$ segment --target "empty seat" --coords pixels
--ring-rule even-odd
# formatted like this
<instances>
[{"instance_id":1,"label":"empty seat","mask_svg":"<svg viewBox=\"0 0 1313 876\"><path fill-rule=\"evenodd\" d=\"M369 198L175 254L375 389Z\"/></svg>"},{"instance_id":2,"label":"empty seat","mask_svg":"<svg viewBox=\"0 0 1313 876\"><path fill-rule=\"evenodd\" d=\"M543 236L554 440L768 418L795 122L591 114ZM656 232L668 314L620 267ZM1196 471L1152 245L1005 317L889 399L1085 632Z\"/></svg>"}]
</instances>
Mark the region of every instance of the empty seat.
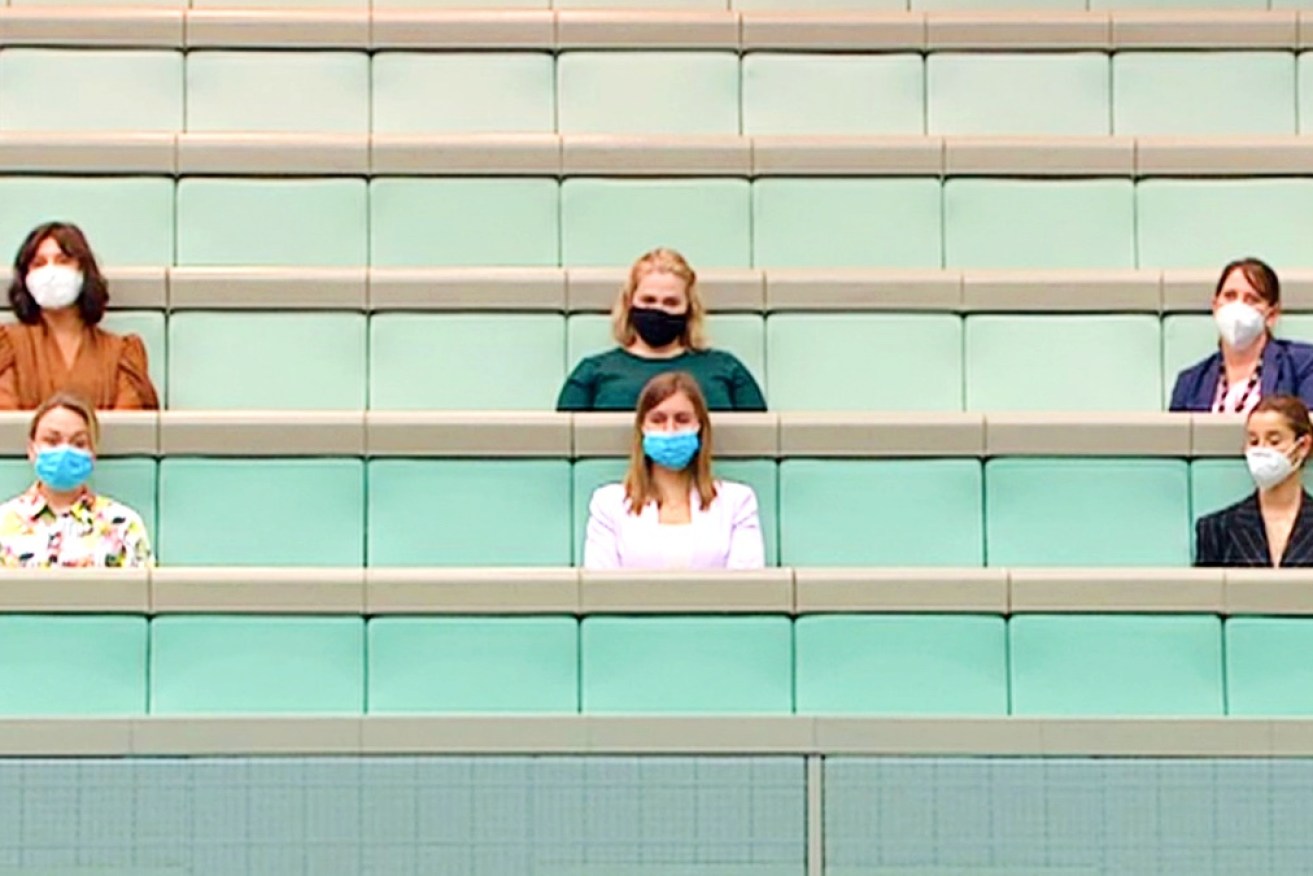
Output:
<instances>
[{"instance_id":1,"label":"empty seat","mask_svg":"<svg viewBox=\"0 0 1313 876\"><path fill-rule=\"evenodd\" d=\"M1118 135L1291 135L1296 132L1295 59L1290 52L1119 52L1113 55L1113 130Z\"/></svg>"},{"instance_id":2,"label":"empty seat","mask_svg":"<svg viewBox=\"0 0 1313 876\"><path fill-rule=\"evenodd\" d=\"M188 54L186 64L186 127L190 132L245 132L366 133L369 129L370 107L370 71L368 55L362 52L299 51L193 51Z\"/></svg>"},{"instance_id":3,"label":"empty seat","mask_svg":"<svg viewBox=\"0 0 1313 876\"><path fill-rule=\"evenodd\" d=\"M443 266L556 266L559 262L559 185L552 179L427 179L392 178L373 180L369 190L370 263L382 267Z\"/></svg>"},{"instance_id":4,"label":"empty seat","mask_svg":"<svg viewBox=\"0 0 1313 876\"><path fill-rule=\"evenodd\" d=\"M709 134L732 135L739 134L739 57L731 52L659 51L575 51L562 53L557 60L558 127L562 133L679 134Z\"/></svg>"},{"instance_id":5,"label":"empty seat","mask_svg":"<svg viewBox=\"0 0 1313 876\"><path fill-rule=\"evenodd\" d=\"M926 95L929 134L976 135L1105 135L1109 133L1109 56L1101 52L1031 53L1019 54L937 52L929 55L926 64Z\"/></svg>"},{"instance_id":6,"label":"empty seat","mask_svg":"<svg viewBox=\"0 0 1313 876\"><path fill-rule=\"evenodd\" d=\"M792 625L787 617L659 617L641 618L591 616L582 621L581 640L582 709L586 713L788 713L793 710Z\"/></svg>"},{"instance_id":7,"label":"empty seat","mask_svg":"<svg viewBox=\"0 0 1313 876\"><path fill-rule=\"evenodd\" d=\"M962 321L957 315L943 314L838 313L830 314L776 313L766 319L766 343L769 366L766 398L774 410L870 410L959 411L963 406ZM916 362L916 368L906 368L908 362Z\"/></svg>"},{"instance_id":8,"label":"empty seat","mask_svg":"<svg viewBox=\"0 0 1313 876\"><path fill-rule=\"evenodd\" d=\"M1009 623L1011 706L1014 715L1107 715L1202 716L1223 714L1221 622L1216 616L1090 615L1017 615Z\"/></svg>"},{"instance_id":9,"label":"empty seat","mask_svg":"<svg viewBox=\"0 0 1313 876\"><path fill-rule=\"evenodd\" d=\"M369 713L528 712L574 713L578 711L578 621L570 617L483 618L384 617L370 620L367 630Z\"/></svg>"},{"instance_id":10,"label":"empty seat","mask_svg":"<svg viewBox=\"0 0 1313 876\"><path fill-rule=\"evenodd\" d=\"M1167 410L1176 380L1182 370L1194 365L1218 350L1218 330L1212 315L1190 314L1173 314L1162 318L1163 406ZM1284 318L1277 333L1285 337L1285 322ZM1208 292L1201 292L1201 306L1207 303Z\"/></svg>"},{"instance_id":11,"label":"empty seat","mask_svg":"<svg viewBox=\"0 0 1313 876\"><path fill-rule=\"evenodd\" d=\"M761 179L753 185L753 264L759 267L854 267L939 268L942 262L940 184L936 179L812 179Z\"/></svg>"},{"instance_id":12,"label":"empty seat","mask_svg":"<svg viewBox=\"0 0 1313 876\"><path fill-rule=\"evenodd\" d=\"M765 331L763 318L757 314L720 313L707 315L706 331L711 348L729 351L738 357L762 387L766 386L765 373ZM572 369L582 358L616 348L616 342L611 333L610 315L579 314L569 317L567 324L567 369Z\"/></svg>"},{"instance_id":13,"label":"empty seat","mask_svg":"<svg viewBox=\"0 0 1313 876\"><path fill-rule=\"evenodd\" d=\"M171 179L146 177L72 177L10 176L0 178L0 240L5 242L5 252L15 252L28 233L39 224L57 219L78 224L85 233L101 265L128 266L168 265L173 263L174 241L174 184Z\"/></svg>"},{"instance_id":14,"label":"empty seat","mask_svg":"<svg viewBox=\"0 0 1313 876\"><path fill-rule=\"evenodd\" d=\"M174 51L5 48L0 54L0 131L77 131L176 132L183 127L183 55Z\"/></svg>"},{"instance_id":15,"label":"empty seat","mask_svg":"<svg viewBox=\"0 0 1313 876\"><path fill-rule=\"evenodd\" d=\"M1301 268L1313 264L1306 244L1313 232L1313 180L1301 178L1271 179L1189 180L1148 179L1136 185L1139 266L1151 268L1209 268L1217 270L1233 258L1254 254L1280 269Z\"/></svg>"},{"instance_id":16,"label":"empty seat","mask_svg":"<svg viewBox=\"0 0 1313 876\"><path fill-rule=\"evenodd\" d=\"M1179 459L1008 458L991 460L985 465L986 555L990 566L1178 566L1190 563L1190 518L1187 463Z\"/></svg>"},{"instance_id":17,"label":"empty seat","mask_svg":"<svg viewBox=\"0 0 1313 876\"><path fill-rule=\"evenodd\" d=\"M554 58L546 52L380 52L372 58L372 131L385 134L554 132L555 128Z\"/></svg>"},{"instance_id":18,"label":"empty seat","mask_svg":"<svg viewBox=\"0 0 1313 876\"><path fill-rule=\"evenodd\" d=\"M365 408L366 320L362 314L322 312L252 313L234 312L177 312L169 319L169 407L176 409L361 409Z\"/></svg>"},{"instance_id":19,"label":"empty seat","mask_svg":"<svg viewBox=\"0 0 1313 876\"><path fill-rule=\"evenodd\" d=\"M159 532L155 543L161 560L171 565L220 566L362 566L364 557L364 488L363 463L357 459L201 459L173 457L160 462Z\"/></svg>"},{"instance_id":20,"label":"empty seat","mask_svg":"<svg viewBox=\"0 0 1313 876\"><path fill-rule=\"evenodd\" d=\"M100 324L101 329L120 334L135 334L141 337L146 348L149 375L162 401L166 394L166 338L165 315L160 311L133 311L109 310ZM113 287L111 283L111 302L113 299Z\"/></svg>"},{"instance_id":21,"label":"empty seat","mask_svg":"<svg viewBox=\"0 0 1313 876\"><path fill-rule=\"evenodd\" d=\"M1160 322L1152 315L1067 316L1031 315L980 315L967 317L965 327L966 409L981 411L1033 410L1086 411L1159 411L1162 395Z\"/></svg>"},{"instance_id":22,"label":"empty seat","mask_svg":"<svg viewBox=\"0 0 1313 876\"><path fill-rule=\"evenodd\" d=\"M742 62L742 95L743 133L753 135L918 135L924 133L924 62L917 54L874 55L812 54L756 52L745 55Z\"/></svg>"},{"instance_id":23,"label":"empty seat","mask_svg":"<svg viewBox=\"0 0 1313 876\"><path fill-rule=\"evenodd\" d=\"M150 693L152 714L361 714L364 708L364 620L359 617L274 617L191 615L158 617L152 622L150 644Z\"/></svg>"},{"instance_id":24,"label":"empty seat","mask_svg":"<svg viewBox=\"0 0 1313 876\"><path fill-rule=\"evenodd\" d=\"M570 564L570 465L565 460L386 460L376 459L368 462L368 557L370 566L564 566ZM420 496L423 510L417 518Z\"/></svg>"},{"instance_id":25,"label":"empty seat","mask_svg":"<svg viewBox=\"0 0 1313 876\"><path fill-rule=\"evenodd\" d=\"M1242 438L1237 434L1237 449L1234 457L1222 459L1198 459L1190 462L1191 500L1191 513L1192 521L1240 501L1253 493L1256 489L1242 454Z\"/></svg>"},{"instance_id":26,"label":"empty seat","mask_svg":"<svg viewBox=\"0 0 1313 876\"><path fill-rule=\"evenodd\" d=\"M96 492L110 497L130 507L140 515L154 547L157 521L156 500L157 463L153 458L131 457L101 457L96 460L94 472L89 485ZM32 464L25 458L0 459L0 501L4 501L27 490L36 481Z\"/></svg>"},{"instance_id":27,"label":"empty seat","mask_svg":"<svg viewBox=\"0 0 1313 876\"><path fill-rule=\"evenodd\" d=\"M788 566L980 566L984 560L980 463L972 459L894 460L818 460L793 458L780 463L780 500L781 564Z\"/></svg>"},{"instance_id":28,"label":"empty seat","mask_svg":"<svg viewBox=\"0 0 1313 876\"><path fill-rule=\"evenodd\" d=\"M11 614L0 617L0 714L10 717L143 715L146 711L147 623L144 617L83 615L47 616Z\"/></svg>"},{"instance_id":29,"label":"empty seat","mask_svg":"<svg viewBox=\"0 0 1313 876\"><path fill-rule=\"evenodd\" d=\"M1228 714L1250 716L1288 716L1313 714L1313 624L1306 618L1232 617L1224 625L1227 708Z\"/></svg>"}]
</instances>

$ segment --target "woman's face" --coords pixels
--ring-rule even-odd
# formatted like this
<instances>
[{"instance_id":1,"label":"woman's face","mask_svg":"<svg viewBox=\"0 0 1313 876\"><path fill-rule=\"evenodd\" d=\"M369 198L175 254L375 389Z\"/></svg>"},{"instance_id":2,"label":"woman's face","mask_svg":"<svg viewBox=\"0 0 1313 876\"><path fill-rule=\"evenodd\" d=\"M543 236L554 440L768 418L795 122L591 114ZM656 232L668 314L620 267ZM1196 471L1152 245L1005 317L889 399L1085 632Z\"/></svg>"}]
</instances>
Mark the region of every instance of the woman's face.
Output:
<instances>
[{"instance_id":1,"label":"woman's face","mask_svg":"<svg viewBox=\"0 0 1313 876\"><path fill-rule=\"evenodd\" d=\"M1257 411L1249 417L1246 426L1246 448L1270 447L1288 455L1293 463L1298 464L1307 453L1308 448L1304 446L1295 451L1296 436L1283 415L1275 411Z\"/></svg>"},{"instance_id":2,"label":"woman's face","mask_svg":"<svg viewBox=\"0 0 1313 876\"><path fill-rule=\"evenodd\" d=\"M35 461L37 454L44 450L67 445L95 454L91 433L86 422L79 413L67 408L55 407L44 414L38 423L33 437L28 443L28 455L30 460Z\"/></svg>"},{"instance_id":3,"label":"woman's face","mask_svg":"<svg viewBox=\"0 0 1313 876\"><path fill-rule=\"evenodd\" d=\"M696 411L691 401L685 393L677 392L647 412L641 425L644 432L677 432L699 429L699 423Z\"/></svg>"},{"instance_id":4,"label":"woman's face","mask_svg":"<svg viewBox=\"0 0 1313 876\"><path fill-rule=\"evenodd\" d=\"M642 276L631 297L631 307L650 309L660 309L672 314L682 314L688 312L689 302L685 282L679 277L670 273L659 271L651 271Z\"/></svg>"},{"instance_id":5,"label":"woman's face","mask_svg":"<svg viewBox=\"0 0 1313 876\"><path fill-rule=\"evenodd\" d=\"M33 258L28 268L28 272L51 265L57 265L75 269L79 267L75 258L65 253L58 242L52 237L46 237L39 245Z\"/></svg>"},{"instance_id":6,"label":"woman's face","mask_svg":"<svg viewBox=\"0 0 1313 876\"><path fill-rule=\"evenodd\" d=\"M1215 296L1212 306L1214 314L1223 306L1236 302L1241 302L1260 312L1264 316L1269 328L1274 326L1279 309L1270 304L1250 282L1241 268L1234 268L1225 279L1220 290Z\"/></svg>"}]
</instances>

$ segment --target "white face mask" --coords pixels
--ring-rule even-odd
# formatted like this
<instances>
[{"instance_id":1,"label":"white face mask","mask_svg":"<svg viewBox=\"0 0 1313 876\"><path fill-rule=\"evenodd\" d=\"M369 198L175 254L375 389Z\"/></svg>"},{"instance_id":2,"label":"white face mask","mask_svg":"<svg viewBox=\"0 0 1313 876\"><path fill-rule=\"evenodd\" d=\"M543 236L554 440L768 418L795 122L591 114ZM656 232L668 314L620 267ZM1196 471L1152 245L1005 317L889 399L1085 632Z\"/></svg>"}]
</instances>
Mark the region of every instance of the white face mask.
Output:
<instances>
[{"instance_id":1,"label":"white face mask","mask_svg":"<svg viewBox=\"0 0 1313 876\"><path fill-rule=\"evenodd\" d=\"M57 309L67 307L76 302L82 290L83 276L79 270L61 265L47 265L28 272L26 279L26 285L29 292L38 304L44 309Z\"/></svg>"},{"instance_id":2,"label":"white face mask","mask_svg":"<svg viewBox=\"0 0 1313 876\"><path fill-rule=\"evenodd\" d=\"M1214 315L1220 336L1231 348L1239 350L1249 349L1266 331L1265 319L1262 313L1249 305L1239 301L1234 301L1220 307Z\"/></svg>"},{"instance_id":3,"label":"white face mask","mask_svg":"<svg viewBox=\"0 0 1313 876\"><path fill-rule=\"evenodd\" d=\"M1286 480L1295 470L1295 466L1285 452L1272 447L1257 446L1247 448L1245 453L1247 466L1256 485L1261 489L1271 489Z\"/></svg>"}]
</instances>

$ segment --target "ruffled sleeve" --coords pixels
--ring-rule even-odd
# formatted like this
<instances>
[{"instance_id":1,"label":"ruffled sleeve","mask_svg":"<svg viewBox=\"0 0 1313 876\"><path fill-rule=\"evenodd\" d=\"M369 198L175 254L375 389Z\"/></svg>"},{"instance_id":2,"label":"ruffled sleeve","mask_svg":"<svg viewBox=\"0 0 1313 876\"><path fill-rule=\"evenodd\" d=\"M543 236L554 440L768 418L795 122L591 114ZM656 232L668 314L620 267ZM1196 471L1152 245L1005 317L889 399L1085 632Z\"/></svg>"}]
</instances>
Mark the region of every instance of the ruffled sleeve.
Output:
<instances>
[{"instance_id":1,"label":"ruffled sleeve","mask_svg":"<svg viewBox=\"0 0 1313 876\"><path fill-rule=\"evenodd\" d=\"M137 334L124 335L122 352L119 358L117 381L117 391L114 404L115 409L135 409L154 410L159 409L160 405L157 393L149 376L147 352L143 341Z\"/></svg>"}]
</instances>

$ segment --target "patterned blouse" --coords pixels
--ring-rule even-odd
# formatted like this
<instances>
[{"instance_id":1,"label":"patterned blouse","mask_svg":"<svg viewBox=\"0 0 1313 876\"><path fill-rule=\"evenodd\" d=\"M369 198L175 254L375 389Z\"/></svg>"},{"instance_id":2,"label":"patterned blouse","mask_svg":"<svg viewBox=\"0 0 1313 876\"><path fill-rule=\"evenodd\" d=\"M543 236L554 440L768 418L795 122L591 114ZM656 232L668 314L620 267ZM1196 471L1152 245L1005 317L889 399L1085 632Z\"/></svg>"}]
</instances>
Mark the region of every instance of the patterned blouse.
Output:
<instances>
[{"instance_id":1,"label":"patterned blouse","mask_svg":"<svg viewBox=\"0 0 1313 876\"><path fill-rule=\"evenodd\" d=\"M74 505L59 515L50 508L36 484L22 494L0 505L0 567L19 568L76 567L98 567L115 568L148 566L152 564L152 554L146 527L137 513L112 499L84 490Z\"/></svg>"}]
</instances>

